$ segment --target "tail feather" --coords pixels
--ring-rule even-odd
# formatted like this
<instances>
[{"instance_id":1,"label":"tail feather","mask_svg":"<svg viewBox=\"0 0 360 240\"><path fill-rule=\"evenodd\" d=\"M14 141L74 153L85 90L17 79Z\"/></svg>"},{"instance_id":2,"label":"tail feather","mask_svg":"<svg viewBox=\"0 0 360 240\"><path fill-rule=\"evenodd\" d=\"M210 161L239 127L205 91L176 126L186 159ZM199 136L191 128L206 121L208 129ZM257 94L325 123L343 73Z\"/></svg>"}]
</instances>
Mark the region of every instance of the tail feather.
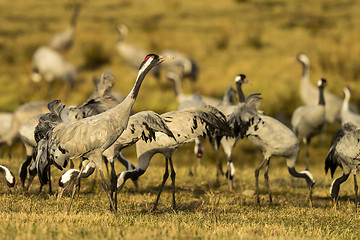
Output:
<instances>
[{"instance_id":1,"label":"tail feather","mask_svg":"<svg viewBox=\"0 0 360 240\"><path fill-rule=\"evenodd\" d=\"M335 148L331 148L326 157L325 162L325 171L326 175L327 173L330 168L331 172L331 177L333 178L334 173L337 167L340 166L341 166L338 162L336 158L335 152Z\"/></svg>"},{"instance_id":2,"label":"tail feather","mask_svg":"<svg viewBox=\"0 0 360 240\"><path fill-rule=\"evenodd\" d=\"M355 125L349 122L340 127L336 133L334 135L332 140L330 149L326 157L325 162L325 172L326 174L330 168L331 172L331 177L333 177L335 171L338 166L342 167L340 163L337 158L336 151L336 147L338 143L345 134L349 132L353 131L357 128L356 127Z\"/></svg>"}]
</instances>

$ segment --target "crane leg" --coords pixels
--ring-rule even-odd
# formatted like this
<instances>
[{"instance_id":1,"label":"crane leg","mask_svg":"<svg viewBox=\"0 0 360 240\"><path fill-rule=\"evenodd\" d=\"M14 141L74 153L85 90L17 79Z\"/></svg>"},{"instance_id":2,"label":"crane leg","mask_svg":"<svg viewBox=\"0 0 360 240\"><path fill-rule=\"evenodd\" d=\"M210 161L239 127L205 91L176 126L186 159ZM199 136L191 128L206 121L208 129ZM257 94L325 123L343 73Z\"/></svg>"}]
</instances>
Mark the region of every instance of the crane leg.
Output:
<instances>
[{"instance_id":1,"label":"crane leg","mask_svg":"<svg viewBox=\"0 0 360 240\"><path fill-rule=\"evenodd\" d=\"M256 188L257 200L258 203L260 203L259 194L259 186L258 179L260 170L265 162L266 160L266 159L265 157L259 166L255 171Z\"/></svg>"},{"instance_id":2,"label":"crane leg","mask_svg":"<svg viewBox=\"0 0 360 240\"><path fill-rule=\"evenodd\" d=\"M358 195L358 186L356 178L356 171L353 171L354 180L354 184L355 198L355 210L357 213L357 209Z\"/></svg>"},{"instance_id":3,"label":"crane leg","mask_svg":"<svg viewBox=\"0 0 360 240\"><path fill-rule=\"evenodd\" d=\"M76 192L77 186L78 184L79 186L81 175L85 167L85 164L81 164L81 168L80 171L75 179L72 193L70 201L68 207L67 213L69 214L70 212L71 207L72 203L73 200Z\"/></svg>"},{"instance_id":4,"label":"crane leg","mask_svg":"<svg viewBox=\"0 0 360 240\"><path fill-rule=\"evenodd\" d=\"M116 213L116 208L115 208L113 200L110 194L109 193L109 187L106 182L105 179L103 172L99 167L99 170L102 182L102 185L110 201L111 207L112 210L113 208L115 215Z\"/></svg>"},{"instance_id":5,"label":"crane leg","mask_svg":"<svg viewBox=\"0 0 360 240\"><path fill-rule=\"evenodd\" d=\"M268 158L266 162L266 166L264 175L265 181L266 186L268 191L269 196L269 200L271 204L272 202L272 198L270 189L269 180L268 172L269 168L270 158Z\"/></svg>"},{"instance_id":6,"label":"crane leg","mask_svg":"<svg viewBox=\"0 0 360 240\"><path fill-rule=\"evenodd\" d=\"M122 156L121 152L119 152L119 155L118 153L117 158L120 162L122 164L125 166L127 170L134 170L135 168L135 166L129 161ZM131 180L133 181L135 188L136 192L140 191L137 189L139 189L138 185L137 178L132 178Z\"/></svg>"},{"instance_id":7,"label":"crane leg","mask_svg":"<svg viewBox=\"0 0 360 240\"><path fill-rule=\"evenodd\" d=\"M111 175L110 180L111 178L111 195L114 202L115 208L115 213L117 210L117 185L117 180L116 173L114 165L114 161L110 161L111 171Z\"/></svg>"},{"instance_id":8,"label":"crane leg","mask_svg":"<svg viewBox=\"0 0 360 240\"><path fill-rule=\"evenodd\" d=\"M306 170L309 170L309 156L310 158L309 153L309 142L307 141L306 140L305 145L306 153L305 151L306 161Z\"/></svg>"},{"instance_id":9,"label":"crane leg","mask_svg":"<svg viewBox=\"0 0 360 240\"><path fill-rule=\"evenodd\" d=\"M110 178L111 176L109 174L108 162L110 162L104 157L103 156L103 161L104 161L107 173L107 177Z\"/></svg>"},{"instance_id":10,"label":"crane leg","mask_svg":"<svg viewBox=\"0 0 360 240\"><path fill-rule=\"evenodd\" d=\"M193 164L192 160L190 156L191 155L190 146L188 143L186 146L186 153L189 157L189 176L194 176L194 174L192 170Z\"/></svg>"},{"instance_id":11,"label":"crane leg","mask_svg":"<svg viewBox=\"0 0 360 240\"><path fill-rule=\"evenodd\" d=\"M50 166L48 169L48 175L49 183L48 181L49 187L49 193L51 196L52 192L52 188L51 179L51 175Z\"/></svg>"},{"instance_id":12,"label":"crane leg","mask_svg":"<svg viewBox=\"0 0 360 240\"><path fill-rule=\"evenodd\" d=\"M175 193L175 179L176 175L173 164L172 159L170 156L169 160L171 172L172 186L172 191L173 203L172 205L174 210L176 210L176 206Z\"/></svg>"},{"instance_id":13,"label":"crane leg","mask_svg":"<svg viewBox=\"0 0 360 240\"><path fill-rule=\"evenodd\" d=\"M157 197L154 204L153 209L154 210L156 209L158 202L160 198L161 193L165 184L165 183L169 176L168 165L168 159L166 156L165 161L165 174L164 172L162 183L160 187L158 192Z\"/></svg>"},{"instance_id":14,"label":"crane leg","mask_svg":"<svg viewBox=\"0 0 360 240\"><path fill-rule=\"evenodd\" d=\"M233 162L231 158L228 158L227 161L227 168L226 175L228 182L228 188L230 192L232 192L234 188L233 177L232 173L233 167Z\"/></svg>"},{"instance_id":15,"label":"crane leg","mask_svg":"<svg viewBox=\"0 0 360 240\"><path fill-rule=\"evenodd\" d=\"M24 187L25 189L25 183L27 175L27 173L28 169L27 169L30 164L32 160L32 156L27 156L26 160L21 164L20 171L19 173L23 189Z\"/></svg>"}]
</instances>

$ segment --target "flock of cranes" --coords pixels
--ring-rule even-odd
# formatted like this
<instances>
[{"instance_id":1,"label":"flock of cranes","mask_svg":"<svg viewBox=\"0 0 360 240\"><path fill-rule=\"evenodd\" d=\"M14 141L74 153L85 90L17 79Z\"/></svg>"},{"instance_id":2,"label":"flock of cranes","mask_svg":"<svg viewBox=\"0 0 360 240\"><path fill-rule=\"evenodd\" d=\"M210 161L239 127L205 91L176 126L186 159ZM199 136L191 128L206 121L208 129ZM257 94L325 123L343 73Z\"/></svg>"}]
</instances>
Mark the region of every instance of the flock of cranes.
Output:
<instances>
[{"instance_id":1,"label":"flock of cranes","mask_svg":"<svg viewBox=\"0 0 360 240\"><path fill-rule=\"evenodd\" d=\"M195 61L176 51L166 50L159 55L151 54L124 41L130 30L124 25L120 23L117 27L120 36L115 48L129 65L139 70L133 88L126 97L116 97L112 89L115 78L111 71L105 71L96 82L96 88L89 98L81 105L67 106L59 100L25 104L11 113L0 113L1 130L0 135L0 142L10 145L18 138L23 142L26 152L26 158L19 168L19 175L22 187L27 190L37 174L42 187L48 183L51 191L50 165L62 170L70 164L70 168L62 174L59 180L59 200L64 190L74 182L68 209L69 212L76 192L80 185L80 179L89 177L97 168L100 174L102 185L113 212L117 213L117 196L128 179L132 180L137 188L137 181L147 170L153 156L160 152L165 158L165 165L163 177L154 205L155 209L165 184L170 175L172 183L173 208L176 209L175 191L175 181L176 175L172 158L179 146L195 141L194 155L200 160L203 154L200 138L208 136L216 155L217 179L224 174L228 180L229 190L233 190L233 180L235 173L232 152L238 140L246 138L262 151L263 157L255 171L256 202L260 203L259 190L259 172L265 164L264 177L270 203L272 202L269 178L270 159L274 156L285 157L289 174L294 178L304 178L309 190L309 204L312 205L312 190L316 181L310 170L309 145L313 137L321 133L326 123L341 122L342 126L335 134L325 161L325 170L331 169L332 177L338 165L343 168L343 175L332 182L330 193L336 205L340 186L352 172L354 177L355 203L357 208L357 192L356 173L360 162L360 132L359 128L360 116L354 112L354 106L350 104L350 88L344 87L345 98L341 99L325 90L327 83L326 79L319 79L317 88L309 81L309 58L304 54L300 54L296 57L303 67L300 95L305 105L297 108L292 115L291 128L259 110L261 94L257 93L245 95L242 86L248 82L245 74L240 74L235 77L236 91L231 86L226 89L222 100L197 94L183 94L181 85L184 78L196 80L199 69ZM61 54L69 49L74 41L75 29L81 6L75 6L69 26L65 31L55 35L47 46L43 46L35 51L32 61L33 68L31 79L36 82L44 79L48 81L62 80L74 85L76 78L76 68L65 60ZM174 91L178 104L178 110L161 114L150 111L144 111L132 114L132 108L139 93L142 82L149 72L158 78L160 71L164 71L166 78L174 83ZM296 167L301 145L299 139L306 145L306 170L297 171ZM9 189L13 189L15 185L15 177L7 167L0 165L0 171ZM136 145L137 165L133 164L122 155L121 151L132 145ZM225 174L218 153L220 146L224 149L227 161ZM120 173L116 173L115 166L116 159L127 168ZM104 175L103 167L104 162L107 169L110 162L109 186ZM81 158L80 170L74 168L73 160ZM233 103L237 95L239 102Z\"/></svg>"}]
</instances>

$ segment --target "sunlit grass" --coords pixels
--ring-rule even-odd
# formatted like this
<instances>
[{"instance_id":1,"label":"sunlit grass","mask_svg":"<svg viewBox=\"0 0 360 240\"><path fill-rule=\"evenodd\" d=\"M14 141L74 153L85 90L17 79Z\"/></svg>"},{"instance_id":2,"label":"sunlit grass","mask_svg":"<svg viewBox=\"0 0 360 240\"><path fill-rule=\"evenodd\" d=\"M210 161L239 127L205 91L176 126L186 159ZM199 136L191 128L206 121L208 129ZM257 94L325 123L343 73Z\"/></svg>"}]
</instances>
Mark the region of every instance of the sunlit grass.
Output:
<instances>
[{"instance_id":1,"label":"sunlit grass","mask_svg":"<svg viewBox=\"0 0 360 240\"><path fill-rule=\"evenodd\" d=\"M44 83L35 84L30 81L31 57L37 47L47 44L53 34L64 29L68 25L73 1L12 1L0 0L0 79L0 111L12 111L25 102L42 100L61 99L68 105L83 103L94 88L92 78L109 69L113 71L116 77L115 89L126 95L132 87L136 74L117 53L115 46L118 36L115 27L118 23L125 23L130 30L127 42L155 53L169 48L183 52L198 61L200 68L199 80L193 84L185 80L183 88L186 93L198 92L205 95L221 97L228 86L234 83L234 75L245 73L252 84L244 85L245 94L261 91L263 99L261 109L287 123L294 109L302 104L298 93L301 68L294 58L299 51L309 55L311 62L310 76L314 83L321 77L327 78L329 90L342 97L342 87L347 84L353 89L353 102L360 102L358 85L359 71L359 3L353 0L289 1L246 0L206 1L161 1L129 0L83 1L76 32L75 46L63 56L79 68L78 81L72 90L61 83L55 83L52 98L48 99L48 85ZM37 178L28 193L24 193L18 186L14 194L9 194L4 184L0 184L0 238L12 239L125 238L131 239L146 238L257 239L261 238L278 239L355 239L360 238L358 216L354 211L354 195L352 179L342 184L340 192L340 206L335 212L328 192L332 180L329 175L324 175L324 159L333 133L337 126L329 126L323 136L313 139L311 151L311 170L317 181L314 191L314 208L309 208L306 199L307 189L304 181L289 176L283 158L272 158L270 169L270 184L275 204L269 205L261 171L260 180L261 207L256 204L256 200L243 194L245 190L254 190L254 172L262 157L261 152L246 140L238 144L233 156L237 170L234 192L228 193L226 179L220 178L220 184L216 183L214 155L209 144L205 145L205 156L196 176L188 176L188 157L183 147L174 156L177 175L176 179L178 211L174 212L171 207L170 178L164 191L157 211L150 212L163 174L163 158L156 156L146 173L140 179L140 192L136 193L130 180L119 195L119 214L115 217L109 210L109 204L100 184L99 177L91 177L83 181L80 196L75 199L70 215L66 215L69 190L60 202L56 202L56 196L46 194L47 186L39 196ZM153 110L161 113L176 109L177 104L171 83L148 76L144 81L133 111ZM7 159L7 148L1 148L0 163L8 166L16 174L24 155L21 144L17 142L13 149L12 159ZM305 169L304 153L302 150L297 166L298 171ZM125 149L125 154L135 163L134 148ZM60 172L53 169L55 189ZM118 166L117 172L124 170Z\"/></svg>"},{"instance_id":2,"label":"sunlit grass","mask_svg":"<svg viewBox=\"0 0 360 240\"><path fill-rule=\"evenodd\" d=\"M139 180L140 188L139 192L134 192L134 186L129 180L118 196L118 213L116 217L109 211L109 203L101 186L98 173L82 181L80 195L75 198L69 216L66 212L70 196L71 188L66 191L61 201L56 202L56 195L48 195L46 186L38 195L39 182L35 180L27 194L18 186L14 193L9 194L5 186L0 185L0 217L2 221L0 228L1 235L9 239L58 238L58 239L86 237L91 239L104 238L154 238L167 239L171 238L250 239L266 238L273 239L302 239L306 238L317 239L351 239L360 237L358 215L355 211L353 185L352 181L345 182L341 187L339 208L335 210L328 192L332 180L329 175L324 175L322 153L318 148L311 148L312 159L318 159L318 162L312 161L311 169L317 181L313 194L313 207L310 208L307 199L307 188L304 179L293 179L288 173L284 159L273 157L270 167L270 184L273 196L273 204L270 205L262 174L260 176L260 206L256 202L256 198L244 194L244 190L255 190L254 171L262 156L258 150L251 154L253 162L248 161L249 153L243 152L233 156L237 169L234 192L229 192L225 178L220 177L220 184L216 184L216 171L208 144L205 144L206 153L201 165L197 167L197 173L194 177L189 176L188 161L193 156L188 156L184 148L180 149L174 156L176 174L176 190L177 212L171 209L171 180L169 179L162 194L157 210L151 211L162 178L164 159L157 155L152 161L148 170ZM22 159L17 158L13 159L3 158L2 162L15 170ZM53 187L57 190L57 180L60 173L57 169L53 169ZM236 152L247 146L247 142L239 142ZM134 162L133 152L130 148L125 154ZM300 158L297 169L302 171L305 162ZM124 169L117 164L117 173ZM335 175L341 174L339 169Z\"/></svg>"}]
</instances>

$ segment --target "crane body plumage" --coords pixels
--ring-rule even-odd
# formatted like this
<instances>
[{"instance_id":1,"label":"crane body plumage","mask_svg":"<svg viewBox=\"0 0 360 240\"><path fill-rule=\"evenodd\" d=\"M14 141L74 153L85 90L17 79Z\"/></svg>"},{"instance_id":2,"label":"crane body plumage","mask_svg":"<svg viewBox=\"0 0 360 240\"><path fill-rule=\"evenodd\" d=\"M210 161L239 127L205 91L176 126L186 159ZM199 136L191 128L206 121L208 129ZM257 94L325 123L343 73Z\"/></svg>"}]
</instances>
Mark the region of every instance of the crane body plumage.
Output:
<instances>
[{"instance_id":1,"label":"crane body plumage","mask_svg":"<svg viewBox=\"0 0 360 240\"><path fill-rule=\"evenodd\" d=\"M306 160L307 170L309 167L309 145L312 138L317 135L320 134L324 127L326 122L326 111L325 106L327 105L324 98L324 89L328 82L324 79L320 79L318 82L318 105L311 106L307 105L298 107L293 113L291 121L292 128L296 135L298 135L305 145L306 149Z\"/></svg>"},{"instance_id":2,"label":"crane body plumage","mask_svg":"<svg viewBox=\"0 0 360 240\"><path fill-rule=\"evenodd\" d=\"M343 91L344 93L344 98L343 103L341 109L341 121L342 125L346 124L346 123L350 122L357 126L358 127L360 127L360 115L352 111L351 111L349 102L351 97L351 92L349 88L348 87L344 87Z\"/></svg>"},{"instance_id":3,"label":"crane body plumage","mask_svg":"<svg viewBox=\"0 0 360 240\"><path fill-rule=\"evenodd\" d=\"M239 106L239 107L229 118L230 125L234 132L234 135L242 138L246 137L253 143L262 150L264 156L263 160L255 172L257 200L259 204L259 197L258 176L261 168L266 162L266 169L264 174L266 185L268 191L270 202L272 202L268 174L270 159L273 156L281 156L285 158L289 173L294 177L305 179L309 188L310 199L311 201L311 196L312 188L315 182L313 175L308 171L297 172L295 169L296 162L300 151L300 144L295 134L287 127L276 119L259 113L257 109L260 103L260 99L259 94L251 94L246 99L245 103Z\"/></svg>"},{"instance_id":4,"label":"crane body plumage","mask_svg":"<svg viewBox=\"0 0 360 240\"><path fill-rule=\"evenodd\" d=\"M168 164L170 164L171 171L173 200L173 207L175 210L175 172L172 161L172 156L178 147L184 144L192 141L201 136L211 136L218 131L224 134L227 133L230 135L228 126L224 115L220 111L213 107L209 106L204 106L165 113L161 115L175 138L169 136L160 132L155 133L156 139L151 142L146 142L142 139L136 143L136 147L138 162L136 169L124 171L117 176L117 187L118 191L122 189L127 179L140 176L145 173L153 156L158 153L165 155L165 171L162 184L160 187L157 198L154 205L154 209L156 207L163 187L169 175L168 170Z\"/></svg>"},{"instance_id":5,"label":"crane body plumage","mask_svg":"<svg viewBox=\"0 0 360 240\"><path fill-rule=\"evenodd\" d=\"M333 181L330 187L330 194L334 201L334 205L336 208L337 200L341 184L346 181L352 172L354 179L355 203L355 208L357 211L358 191L358 187L356 178L356 174L360 169L360 130L353 124L349 122L342 126L335 134L332 141L330 149L326 157L325 162L325 169L326 173L330 168L332 177L338 165L344 170L342 175Z\"/></svg>"},{"instance_id":6,"label":"crane body plumage","mask_svg":"<svg viewBox=\"0 0 360 240\"><path fill-rule=\"evenodd\" d=\"M70 123L60 123L49 133L49 137L47 141L47 150L40 155L38 153L37 158L41 158L38 162L49 156L49 160L48 164L44 164L39 172L40 176L44 170L49 167L49 164L53 164L60 169L66 166L69 159L81 157L94 161L101 175L103 187L109 199L113 210L116 211L112 200L108 190L108 186L105 181L102 170L102 153L110 146L111 146L122 133L127 126L132 107L135 101L142 83L147 73L155 66L165 59L154 54L148 54L140 66L138 75L132 89L126 98L117 106L102 113ZM101 78L115 78L110 70L102 74ZM74 190L68 210L69 212L71 204L74 194ZM79 175L81 175L82 168Z\"/></svg>"}]
</instances>

